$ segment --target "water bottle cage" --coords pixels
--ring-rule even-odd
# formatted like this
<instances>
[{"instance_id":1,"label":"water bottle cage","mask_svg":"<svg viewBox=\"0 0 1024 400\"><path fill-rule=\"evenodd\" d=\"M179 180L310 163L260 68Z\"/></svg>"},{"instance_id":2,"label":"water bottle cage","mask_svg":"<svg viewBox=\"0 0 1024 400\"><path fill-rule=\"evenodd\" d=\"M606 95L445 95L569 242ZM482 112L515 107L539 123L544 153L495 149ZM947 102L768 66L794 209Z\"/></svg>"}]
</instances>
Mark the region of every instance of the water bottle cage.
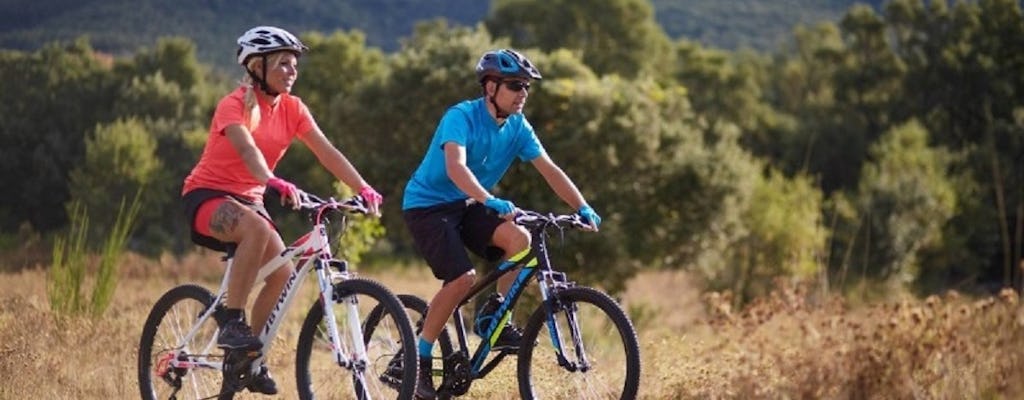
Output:
<instances>
[{"instance_id":1,"label":"water bottle cage","mask_svg":"<svg viewBox=\"0 0 1024 400\"><path fill-rule=\"evenodd\" d=\"M474 332L480 336L484 336L485 331L501 317L496 312L502 301L501 295L492 294L479 312L474 322Z\"/></svg>"},{"instance_id":2,"label":"water bottle cage","mask_svg":"<svg viewBox=\"0 0 1024 400\"><path fill-rule=\"evenodd\" d=\"M491 326L494 322L493 321L497 319L497 315L490 314L484 315L482 314L477 316L474 326L474 331L477 335L482 336L486 333L485 330Z\"/></svg>"}]
</instances>

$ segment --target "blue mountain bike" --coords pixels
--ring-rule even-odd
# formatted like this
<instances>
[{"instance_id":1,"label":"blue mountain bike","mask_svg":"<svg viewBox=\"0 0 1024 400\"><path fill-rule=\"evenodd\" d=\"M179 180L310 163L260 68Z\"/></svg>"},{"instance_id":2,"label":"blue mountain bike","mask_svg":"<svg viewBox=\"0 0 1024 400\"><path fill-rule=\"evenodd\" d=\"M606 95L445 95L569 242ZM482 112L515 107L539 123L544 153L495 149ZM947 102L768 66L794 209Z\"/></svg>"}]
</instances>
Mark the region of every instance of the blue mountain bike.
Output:
<instances>
[{"instance_id":1,"label":"blue mountain bike","mask_svg":"<svg viewBox=\"0 0 1024 400\"><path fill-rule=\"evenodd\" d=\"M452 322L439 334L433 373L439 399L450 399L467 393L473 381L484 378L508 355L518 356L517 374L520 396L525 399L635 399L638 393L641 369L640 349L634 328L629 318L615 300L599 290L577 285L551 266L548 254L548 230L587 229L587 225L576 215L557 215L521 210L513 221L529 230L532 238L531 251L522 258L501 263L495 270L477 281L453 312ZM503 300L490 315L477 316L479 320L491 321L488 326L479 328L483 339L477 343L472 354L461 308L505 274L518 270L517 277ZM513 310L531 279L536 279L540 293L540 302L526 323L518 350L492 350L492 346L503 330ZM399 298L416 323L418 333L427 309L427 301L414 295L400 294ZM384 308L377 308L367 316L367 334L373 333L377 315L386 315ZM458 343L453 343L449 330L453 330Z\"/></svg>"}]
</instances>

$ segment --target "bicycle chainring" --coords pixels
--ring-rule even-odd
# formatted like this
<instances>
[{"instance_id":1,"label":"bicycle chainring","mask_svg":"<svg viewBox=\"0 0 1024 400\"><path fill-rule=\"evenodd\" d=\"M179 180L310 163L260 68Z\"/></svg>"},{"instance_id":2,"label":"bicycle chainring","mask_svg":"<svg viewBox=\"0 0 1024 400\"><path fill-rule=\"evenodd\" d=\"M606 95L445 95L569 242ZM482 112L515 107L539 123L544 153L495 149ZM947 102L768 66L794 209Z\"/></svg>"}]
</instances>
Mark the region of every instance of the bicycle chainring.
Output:
<instances>
[{"instance_id":1,"label":"bicycle chainring","mask_svg":"<svg viewBox=\"0 0 1024 400\"><path fill-rule=\"evenodd\" d=\"M461 396L467 393L470 387L472 380L470 373L470 363L468 358L464 352L455 352L444 360L444 380L441 386L442 390L446 391L454 397Z\"/></svg>"},{"instance_id":2,"label":"bicycle chainring","mask_svg":"<svg viewBox=\"0 0 1024 400\"><path fill-rule=\"evenodd\" d=\"M231 393L238 392L247 387L253 377L251 373L253 361L262 354L258 351L250 351L228 350L225 355L222 367L223 379L221 393Z\"/></svg>"}]
</instances>

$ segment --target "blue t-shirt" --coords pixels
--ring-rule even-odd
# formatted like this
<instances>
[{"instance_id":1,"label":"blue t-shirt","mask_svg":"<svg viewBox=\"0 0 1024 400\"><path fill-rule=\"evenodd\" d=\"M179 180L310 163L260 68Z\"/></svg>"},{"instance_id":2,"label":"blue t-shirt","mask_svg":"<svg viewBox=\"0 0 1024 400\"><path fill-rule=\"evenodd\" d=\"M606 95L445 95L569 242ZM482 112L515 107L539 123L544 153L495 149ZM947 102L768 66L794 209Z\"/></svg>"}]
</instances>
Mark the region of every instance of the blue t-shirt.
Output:
<instances>
[{"instance_id":1,"label":"blue t-shirt","mask_svg":"<svg viewBox=\"0 0 1024 400\"><path fill-rule=\"evenodd\" d=\"M404 192L403 209L419 208L468 199L468 195L458 188L448 176L445 164L444 143L453 142L466 148L466 165L485 189L491 190L504 175L516 157L523 161L531 161L545 153L532 127L521 113L511 114L500 128L489 113L483 97L464 101L449 108L440 121L425 157L407 184Z\"/></svg>"}]
</instances>

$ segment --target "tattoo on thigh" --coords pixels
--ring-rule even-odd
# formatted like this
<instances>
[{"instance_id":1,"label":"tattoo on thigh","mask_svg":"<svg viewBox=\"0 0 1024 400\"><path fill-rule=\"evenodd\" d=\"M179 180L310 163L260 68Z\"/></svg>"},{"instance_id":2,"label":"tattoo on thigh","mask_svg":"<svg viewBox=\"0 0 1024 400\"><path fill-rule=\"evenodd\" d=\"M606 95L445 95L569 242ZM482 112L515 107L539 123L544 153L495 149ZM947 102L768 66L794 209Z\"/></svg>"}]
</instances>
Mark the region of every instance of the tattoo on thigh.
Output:
<instances>
[{"instance_id":1,"label":"tattoo on thigh","mask_svg":"<svg viewBox=\"0 0 1024 400\"><path fill-rule=\"evenodd\" d=\"M211 231L221 234L227 234L234 231L243 215L243 211L238 204L231 201L225 201L214 211L210 221L210 227Z\"/></svg>"}]
</instances>

